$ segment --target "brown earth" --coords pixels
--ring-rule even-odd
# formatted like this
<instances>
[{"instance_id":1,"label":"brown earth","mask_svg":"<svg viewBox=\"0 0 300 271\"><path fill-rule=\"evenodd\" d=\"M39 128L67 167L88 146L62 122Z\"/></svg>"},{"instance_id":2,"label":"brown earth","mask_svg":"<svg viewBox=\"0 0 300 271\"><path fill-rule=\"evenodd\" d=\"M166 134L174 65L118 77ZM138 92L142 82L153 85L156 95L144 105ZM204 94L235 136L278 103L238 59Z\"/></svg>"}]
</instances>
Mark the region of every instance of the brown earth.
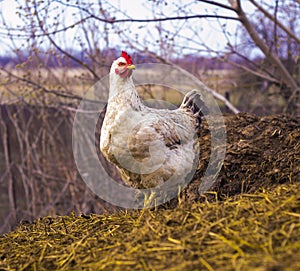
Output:
<instances>
[{"instance_id":1,"label":"brown earth","mask_svg":"<svg viewBox=\"0 0 300 271\"><path fill-rule=\"evenodd\" d=\"M226 141L226 153L224 162L216 181L210 190L218 192L219 199L225 196L232 196L244 192L249 194L261 189L283 183L300 181L300 118L293 118L281 115L260 117L245 113L240 113L236 115L228 115L224 118L227 132ZM203 122L203 128L200 136L201 152L199 166L187 192L188 197L193 198L198 197L196 190L201 182L201 178L206 170L210 155L210 135L207 124Z\"/></svg>"}]
</instances>

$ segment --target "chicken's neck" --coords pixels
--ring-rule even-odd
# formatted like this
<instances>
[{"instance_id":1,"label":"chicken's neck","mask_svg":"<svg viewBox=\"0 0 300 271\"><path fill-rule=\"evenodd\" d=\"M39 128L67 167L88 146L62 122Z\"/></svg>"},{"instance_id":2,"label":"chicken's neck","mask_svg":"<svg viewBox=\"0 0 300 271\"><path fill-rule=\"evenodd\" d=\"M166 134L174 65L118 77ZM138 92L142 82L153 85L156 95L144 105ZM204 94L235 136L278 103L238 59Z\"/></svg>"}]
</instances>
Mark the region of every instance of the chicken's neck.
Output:
<instances>
[{"instance_id":1,"label":"chicken's neck","mask_svg":"<svg viewBox=\"0 0 300 271\"><path fill-rule=\"evenodd\" d=\"M116 103L120 104L125 107L130 107L136 110L140 110L143 106L143 105L134 85L132 78L133 77L121 78L118 75L112 74L110 76L110 83L109 98L108 103Z\"/></svg>"}]
</instances>

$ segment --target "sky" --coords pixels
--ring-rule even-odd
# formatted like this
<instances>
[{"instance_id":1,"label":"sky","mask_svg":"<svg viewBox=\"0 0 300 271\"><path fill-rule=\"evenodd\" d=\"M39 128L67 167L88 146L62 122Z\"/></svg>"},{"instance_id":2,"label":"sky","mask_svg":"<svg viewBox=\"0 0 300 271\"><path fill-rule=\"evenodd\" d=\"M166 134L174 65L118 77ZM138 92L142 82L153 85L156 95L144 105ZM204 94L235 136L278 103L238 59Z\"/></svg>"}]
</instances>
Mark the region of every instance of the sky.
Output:
<instances>
[{"instance_id":1,"label":"sky","mask_svg":"<svg viewBox=\"0 0 300 271\"><path fill-rule=\"evenodd\" d=\"M198 44L203 43L208 47L216 51L225 49L227 41L220 29L220 24L226 24L226 31L234 33L237 22L229 20L228 21L222 20L218 22L214 19L190 19L188 23L180 22L162 22L162 28L170 32L177 31L180 27L180 31L176 39L177 43L186 47L185 52L193 52L195 47L205 52L206 48L201 48ZM175 16L179 14L178 9L173 6L171 1L169 1L170 5L166 6L160 6L159 10L155 10L149 1L142 0L133 0L129 1L109 0L111 10L118 9L121 11L116 15L116 19L129 17L137 19L143 19L156 17ZM142 44L151 44L157 36L159 31L157 27L154 23L140 24L134 23L116 26L119 27L128 28L128 35L130 39L136 39L140 40ZM18 4L13 0L0 0L1 15L9 27L15 28L24 24L17 15L17 8ZM192 0L174 1L179 7L183 7L187 10L190 10L190 14L212 14L216 12L223 15L234 16L234 13L222 10L221 13L211 6L203 4L191 4ZM0 37L3 42L0 45L0 54L6 54L11 48L3 44L9 43L5 32L6 26L0 25ZM72 15L76 10L71 8L64 13L63 21L69 26L77 17ZM109 38L110 46L118 46L121 41L118 35L111 28ZM76 29L70 29L63 35L67 35L67 40L72 40L79 30ZM24 40L20 39L15 42L21 45ZM54 9L50 17L56 15L57 11ZM18 0L20 4L25 3L26 0ZM186 37L190 37L190 41L187 42ZM76 50L76 41L73 44ZM232 36L228 38L236 38ZM227 1L222 2L227 3Z\"/></svg>"}]
</instances>

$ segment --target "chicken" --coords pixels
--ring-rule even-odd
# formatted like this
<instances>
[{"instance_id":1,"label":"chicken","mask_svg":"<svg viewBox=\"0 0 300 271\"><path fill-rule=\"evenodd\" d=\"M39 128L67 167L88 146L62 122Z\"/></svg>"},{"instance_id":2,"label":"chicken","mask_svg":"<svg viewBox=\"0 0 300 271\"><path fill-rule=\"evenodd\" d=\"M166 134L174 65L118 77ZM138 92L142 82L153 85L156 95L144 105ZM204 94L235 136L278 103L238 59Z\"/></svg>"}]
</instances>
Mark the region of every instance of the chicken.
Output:
<instances>
[{"instance_id":1,"label":"chicken","mask_svg":"<svg viewBox=\"0 0 300 271\"><path fill-rule=\"evenodd\" d=\"M202 114L201 109L204 105L198 92L194 90L187 93L180 107L175 110L159 109L155 109L145 106L142 102L137 92L132 79L132 73L135 68L129 55L123 51L120 57L113 62L110 72L110 84L108 104L101 131L100 146L101 152L110 162L114 163L119 171L124 182L133 188L146 189L161 185L171 179L183 179L188 178L197 164L198 160L199 147L198 142L198 134L200 127Z\"/></svg>"}]
</instances>

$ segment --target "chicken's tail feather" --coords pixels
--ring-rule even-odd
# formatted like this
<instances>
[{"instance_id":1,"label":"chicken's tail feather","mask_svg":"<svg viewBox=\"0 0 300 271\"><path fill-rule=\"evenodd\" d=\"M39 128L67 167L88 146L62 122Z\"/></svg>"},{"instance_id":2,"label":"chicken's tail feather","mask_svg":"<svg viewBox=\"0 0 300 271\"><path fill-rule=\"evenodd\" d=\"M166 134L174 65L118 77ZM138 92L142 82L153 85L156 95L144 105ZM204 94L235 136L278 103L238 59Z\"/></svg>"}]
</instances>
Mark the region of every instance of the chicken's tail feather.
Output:
<instances>
[{"instance_id":1,"label":"chicken's tail feather","mask_svg":"<svg viewBox=\"0 0 300 271\"><path fill-rule=\"evenodd\" d=\"M186 94L180 107L181 109L185 109L192 113L195 118L196 118L196 125L197 133L199 133L202 119L203 116L208 114L210 112L209 111L202 99L200 93L196 90L192 90Z\"/></svg>"}]
</instances>

